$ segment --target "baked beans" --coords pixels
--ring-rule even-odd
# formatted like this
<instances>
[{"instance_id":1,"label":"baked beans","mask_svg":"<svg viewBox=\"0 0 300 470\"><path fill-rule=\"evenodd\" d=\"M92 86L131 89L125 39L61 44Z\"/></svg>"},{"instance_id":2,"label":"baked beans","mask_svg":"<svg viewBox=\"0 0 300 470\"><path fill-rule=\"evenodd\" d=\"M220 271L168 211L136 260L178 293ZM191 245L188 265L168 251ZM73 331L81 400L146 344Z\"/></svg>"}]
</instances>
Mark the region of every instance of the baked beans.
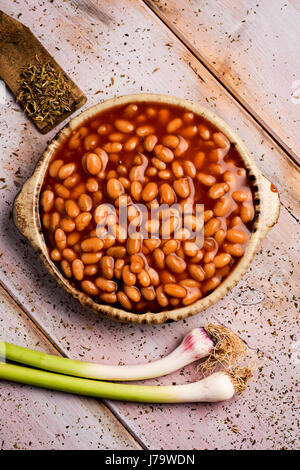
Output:
<instances>
[{"instance_id":1,"label":"baked beans","mask_svg":"<svg viewBox=\"0 0 300 470\"><path fill-rule=\"evenodd\" d=\"M133 103L109 109L89 120L79 128L57 149L49 166L40 195L40 210L42 225L50 258L71 284L97 301L137 313L154 312L190 305L213 291L232 271L245 251L250 236L255 213L251 185L240 157L225 135L200 116L176 106L156 103ZM141 227L131 235L126 233L120 222L120 213L125 207L129 228ZM191 233L202 230L204 244L199 247ZM203 220L199 218L195 210L196 204L204 204ZM184 228L179 222L179 210L175 205L185 209ZM145 221L139 207L142 203L148 217ZM109 210L112 205L114 213Z\"/></svg>"}]
</instances>

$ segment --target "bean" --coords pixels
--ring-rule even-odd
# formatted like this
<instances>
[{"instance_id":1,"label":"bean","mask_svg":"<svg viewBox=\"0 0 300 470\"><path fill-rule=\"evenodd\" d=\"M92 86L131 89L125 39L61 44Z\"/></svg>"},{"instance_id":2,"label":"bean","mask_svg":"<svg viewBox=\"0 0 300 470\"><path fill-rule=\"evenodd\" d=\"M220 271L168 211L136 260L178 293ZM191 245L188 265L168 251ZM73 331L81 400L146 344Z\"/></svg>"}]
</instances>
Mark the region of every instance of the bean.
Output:
<instances>
[{"instance_id":1,"label":"bean","mask_svg":"<svg viewBox=\"0 0 300 470\"><path fill-rule=\"evenodd\" d=\"M165 163L170 163L174 158L174 154L172 150L171 149L160 144L156 144L154 148L154 152L157 158L161 160Z\"/></svg>"},{"instance_id":2,"label":"bean","mask_svg":"<svg viewBox=\"0 0 300 470\"><path fill-rule=\"evenodd\" d=\"M221 223L219 219L215 218L211 218L204 226L204 236L206 237L210 237L214 235L216 231L220 228Z\"/></svg>"},{"instance_id":3,"label":"bean","mask_svg":"<svg viewBox=\"0 0 300 470\"><path fill-rule=\"evenodd\" d=\"M201 151L198 151L194 157L194 164L197 170L200 170L202 167L204 163L205 159L205 153Z\"/></svg>"},{"instance_id":4,"label":"bean","mask_svg":"<svg viewBox=\"0 0 300 470\"><path fill-rule=\"evenodd\" d=\"M167 129L167 132L171 134L176 131L181 127L182 127L183 123L182 119L180 118L175 118L169 122L166 129Z\"/></svg>"},{"instance_id":5,"label":"bean","mask_svg":"<svg viewBox=\"0 0 300 470\"><path fill-rule=\"evenodd\" d=\"M84 266L83 262L79 259L74 259L72 262L72 271L73 275L77 281L82 281L84 276Z\"/></svg>"},{"instance_id":6,"label":"bean","mask_svg":"<svg viewBox=\"0 0 300 470\"><path fill-rule=\"evenodd\" d=\"M67 240L66 238L67 244L68 246L72 246L76 244L80 239L80 235L79 232L73 231L73 232L67 235Z\"/></svg>"},{"instance_id":7,"label":"bean","mask_svg":"<svg viewBox=\"0 0 300 470\"><path fill-rule=\"evenodd\" d=\"M49 167L49 175L54 178L56 178L61 167L63 166L64 162L64 161L59 159L52 162Z\"/></svg>"},{"instance_id":8,"label":"bean","mask_svg":"<svg viewBox=\"0 0 300 470\"><path fill-rule=\"evenodd\" d=\"M148 286L150 287L142 287L141 289L141 293L144 298L150 302L154 300L156 298L156 294L155 290L153 286Z\"/></svg>"},{"instance_id":9,"label":"bean","mask_svg":"<svg viewBox=\"0 0 300 470\"><path fill-rule=\"evenodd\" d=\"M199 172L196 176L197 180L202 184L209 187L214 185L216 183L216 179L214 176L207 174Z\"/></svg>"},{"instance_id":10,"label":"bean","mask_svg":"<svg viewBox=\"0 0 300 470\"><path fill-rule=\"evenodd\" d=\"M98 265L96 264L91 264L84 267L84 275L89 276L93 276L98 273Z\"/></svg>"},{"instance_id":11,"label":"bean","mask_svg":"<svg viewBox=\"0 0 300 470\"><path fill-rule=\"evenodd\" d=\"M125 142L124 146L124 150L128 152L131 151L135 150L139 143L139 138L136 136L132 136Z\"/></svg>"},{"instance_id":12,"label":"bean","mask_svg":"<svg viewBox=\"0 0 300 470\"><path fill-rule=\"evenodd\" d=\"M102 165L101 159L99 157L96 153L88 153L86 156L85 163L86 169L88 173L92 175L96 175L101 171Z\"/></svg>"},{"instance_id":13,"label":"bean","mask_svg":"<svg viewBox=\"0 0 300 470\"><path fill-rule=\"evenodd\" d=\"M187 288L192 287L200 287L201 285L202 284L198 281L194 279L190 278L186 278L180 281L179 282L180 285Z\"/></svg>"},{"instance_id":14,"label":"bean","mask_svg":"<svg viewBox=\"0 0 300 470\"><path fill-rule=\"evenodd\" d=\"M108 137L109 141L114 142L120 142L124 140L125 136L123 133L119 132L114 132L108 135Z\"/></svg>"},{"instance_id":15,"label":"bean","mask_svg":"<svg viewBox=\"0 0 300 470\"><path fill-rule=\"evenodd\" d=\"M113 304L117 302L117 298L116 294L113 293L103 292L99 294L100 301L101 300L108 304Z\"/></svg>"},{"instance_id":16,"label":"bean","mask_svg":"<svg viewBox=\"0 0 300 470\"><path fill-rule=\"evenodd\" d=\"M148 182L144 187L142 191L142 198L143 200L148 202L153 200L157 196L158 192L158 188L156 183L152 182Z\"/></svg>"},{"instance_id":17,"label":"bean","mask_svg":"<svg viewBox=\"0 0 300 470\"><path fill-rule=\"evenodd\" d=\"M206 222L212 218L214 214L215 213L211 210L205 210L204 213L204 222Z\"/></svg>"},{"instance_id":18,"label":"bean","mask_svg":"<svg viewBox=\"0 0 300 470\"><path fill-rule=\"evenodd\" d=\"M203 269L200 265L194 264L189 264L188 269L189 273L194 280L201 282L203 281L205 277L205 273Z\"/></svg>"},{"instance_id":19,"label":"bean","mask_svg":"<svg viewBox=\"0 0 300 470\"><path fill-rule=\"evenodd\" d=\"M89 224L92 218L92 215L88 212L82 212L75 218L76 230L80 232L81 231L85 230L86 228Z\"/></svg>"},{"instance_id":20,"label":"bean","mask_svg":"<svg viewBox=\"0 0 300 470\"><path fill-rule=\"evenodd\" d=\"M215 240L216 242L219 246L222 245L222 244L226 237L226 232L223 230L221 229L217 231L214 235Z\"/></svg>"},{"instance_id":21,"label":"bean","mask_svg":"<svg viewBox=\"0 0 300 470\"><path fill-rule=\"evenodd\" d=\"M203 250L199 250L196 256L192 257L190 261L192 263L199 263L202 259L204 254Z\"/></svg>"},{"instance_id":22,"label":"bean","mask_svg":"<svg viewBox=\"0 0 300 470\"><path fill-rule=\"evenodd\" d=\"M92 211L91 210L93 205L93 201L91 197L88 195L84 193L83 193L79 196L78 201L78 205L81 211L86 212Z\"/></svg>"},{"instance_id":23,"label":"bean","mask_svg":"<svg viewBox=\"0 0 300 470\"><path fill-rule=\"evenodd\" d=\"M182 305L186 306L191 304L195 302L200 298L202 297L202 293L200 289L197 287L192 287L187 290L187 294L182 300Z\"/></svg>"},{"instance_id":24,"label":"bean","mask_svg":"<svg viewBox=\"0 0 300 470\"><path fill-rule=\"evenodd\" d=\"M80 212L80 208L78 206L76 202L70 199L65 202L65 210L66 212L69 217L74 218L78 216Z\"/></svg>"},{"instance_id":25,"label":"bean","mask_svg":"<svg viewBox=\"0 0 300 470\"><path fill-rule=\"evenodd\" d=\"M95 281L96 286L102 291L107 292L113 292L117 289L117 285L114 281L106 279L107 278L102 277L98 277Z\"/></svg>"},{"instance_id":26,"label":"bean","mask_svg":"<svg viewBox=\"0 0 300 470\"><path fill-rule=\"evenodd\" d=\"M162 170L158 172L158 176L160 179L167 180L171 178L172 174L170 170Z\"/></svg>"},{"instance_id":27,"label":"bean","mask_svg":"<svg viewBox=\"0 0 300 470\"><path fill-rule=\"evenodd\" d=\"M236 229L229 229L227 232L227 233L226 237L229 242L236 244L244 244L248 240L248 236L246 233Z\"/></svg>"},{"instance_id":28,"label":"bean","mask_svg":"<svg viewBox=\"0 0 300 470\"><path fill-rule=\"evenodd\" d=\"M80 181L80 176L78 173L74 173L74 174L66 178L63 183L66 188L71 189L75 187Z\"/></svg>"},{"instance_id":29,"label":"bean","mask_svg":"<svg viewBox=\"0 0 300 470\"><path fill-rule=\"evenodd\" d=\"M178 146L180 142L179 138L175 135L167 135L162 138L162 144L167 147L173 150Z\"/></svg>"},{"instance_id":30,"label":"bean","mask_svg":"<svg viewBox=\"0 0 300 470\"><path fill-rule=\"evenodd\" d=\"M115 178L111 178L107 183L107 192L110 198L115 199L119 196L124 193L124 188L118 179Z\"/></svg>"},{"instance_id":31,"label":"bean","mask_svg":"<svg viewBox=\"0 0 300 470\"><path fill-rule=\"evenodd\" d=\"M122 291L118 291L117 294L117 298L119 302L125 309L131 311L133 307L132 303L129 299L127 295Z\"/></svg>"},{"instance_id":32,"label":"bean","mask_svg":"<svg viewBox=\"0 0 300 470\"><path fill-rule=\"evenodd\" d=\"M213 276L212 278L205 281L202 286L203 293L206 293L210 291L215 289L220 283L222 279L221 276Z\"/></svg>"},{"instance_id":33,"label":"bean","mask_svg":"<svg viewBox=\"0 0 300 470\"><path fill-rule=\"evenodd\" d=\"M128 118L132 118L137 112L138 110L138 106L135 104L128 104L123 113L124 116Z\"/></svg>"},{"instance_id":34,"label":"bean","mask_svg":"<svg viewBox=\"0 0 300 470\"><path fill-rule=\"evenodd\" d=\"M69 199L71 194L70 191L63 185L58 183L54 185L54 191L58 197L65 199Z\"/></svg>"},{"instance_id":35,"label":"bean","mask_svg":"<svg viewBox=\"0 0 300 470\"><path fill-rule=\"evenodd\" d=\"M146 151L151 152L152 152L154 148L158 141L158 139L156 135L152 134L145 137L144 144L143 144Z\"/></svg>"},{"instance_id":36,"label":"bean","mask_svg":"<svg viewBox=\"0 0 300 470\"><path fill-rule=\"evenodd\" d=\"M227 215L231 208L231 200L227 197L220 197L216 203L215 204L213 210L215 215L219 217L223 217Z\"/></svg>"},{"instance_id":37,"label":"bean","mask_svg":"<svg viewBox=\"0 0 300 470\"><path fill-rule=\"evenodd\" d=\"M187 292L186 289L178 284L172 283L168 283L163 286L165 293L173 297L176 297L181 298L185 297Z\"/></svg>"},{"instance_id":38,"label":"bean","mask_svg":"<svg viewBox=\"0 0 300 470\"><path fill-rule=\"evenodd\" d=\"M75 172L77 165L74 163L69 163L60 167L60 168L58 172L58 178L64 180L69 177Z\"/></svg>"},{"instance_id":39,"label":"bean","mask_svg":"<svg viewBox=\"0 0 300 470\"><path fill-rule=\"evenodd\" d=\"M163 251L165 255L176 252L177 248L178 250L179 242L176 240L172 239L170 240L169 240L163 245L162 250Z\"/></svg>"},{"instance_id":40,"label":"bean","mask_svg":"<svg viewBox=\"0 0 300 470\"><path fill-rule=\"evenodd\" d=\"M87 180L86 187L88 192L94 192L98 190L99 189L99 185L96 179L92 178L90 178Z\"/></svg>"},{"instance_id":41,"label":"bean","mask_svg":"<svg viewBox=\"0 0 300 470\"><path fill-rule=\"evenodd\" d=\"M203 269L205 273L205 279L209 279L210 278L215 274L215 269L216 271L215 265L212 263L206 263L208 264L204 264Z\"/></svg>"},{"instance_id":42,"label":"bean","mask_svg":"<svg viewBox=\"0 0 300 470\"><path fill-rule=\"evenodd\" d=\"M61 261L62 256L61 255L60 251L57 249L53 249L50 254L50 256L52 260L57 262Z\"/></svg>"},{"instance_id":43,"label":"bean","mask_svg":"<svg viewBox=\"0 0 300 470\"><path fill-rule=\"evenodd\" d=\"M164 183L159 187L160 201L163 205L164 204L172 205L175 201L176 197L174 191L171 186L168 183Z\"/></svg>"},{"instance_id":44,"label":"bean","mask_svg":"<svg viewBox=\"0 0 300 470\"><path fill-rule=\"evenodd\" d=\"M169 119L170 113L171 112L167 109L160 109L158 113L158 117L159 121L163 124L166 124Z\"/></svg>"},{"instance_id":45,"label":"bean","mask_svg":"<svg viewBox=\"0 0 300 470\"><path fill-rule=\"evenodd\" d=\"M76 254L72 249L68 248L64 248L66 249L62 250L62 257L66 259L71 262L72 261L78 256Z\"/></svg>"},{"instance_id":46,"label":"bean","mask_svg":"<svg viewBox=\"0 0 300 470\"><path fill-rule=\"evenodd\" d=\"M103 150L108 153L118 153L122 150L123 146L120 142L109 142L103 145Z\"/></svg>"},{"instance_id":47,"label":"bean","mask_svg":"<svg viewBox=\"0 0 300 470\"><path fill-rule=\"evenodd\" d=\"M248 205L242 204L240 211L240 216L243 223L247 223L251 221L253 219L254 213L252 206Z\"/></svg>"},{"instance_id":48,"label":"bean","mask_svg":"<svg viewBox=\"0 0 300 470\"><path fill-rule=\"evenodd\" d=\"M132 255L135 254L139 252L141 248L141 239L137 237L135 238L132 237L128 238L126 245L128 255Z\"/></svg>"},{"instance_id":49,"label":"bean","mask_svg":"<svg viewBox=\"0 0 300 470\"><path fill-rule=\"evenodd\" d=\"M190 194L190 189L189 182L187 178L180 178L176 180L175 180L173 184L174 189L177 195L182 198L187 198Z\"/></svg>"},{"instance_id":50,"label":"bean","mask_svg":"<svg viewBox=\"0 0 300 470\"><path fill-rule=\"evenodd\" d=\"M196 125L191 125L184 128L180 131L181 136L182 136L185 138L191 139L192 138L198 133L198 129Z\"/></svg>"},{"instance_id":51,"label":"bean","mask_svg":"<svg viewBox=\"0 0 300 470\"><path fill-rule=\"evenodd\" d=\"M102 252L98 252L94 253L84 253L81 255L81 259L84 264L95 264L100 261L100 260L102 257Z\"/></svg>"},{"instance_id":52,"label":"bean","mask_svg":"<svg viewBox=\"0 0 300 470\"><path fill-rule=\"evenodd\" d=\"M45 213L46 212L50 212L54 205L54 194L53 192L49 190L44 190L41 196L41 205Z\"/></svg>"},{"instance_id":53,"label":"bean","mask_svg":"<svg viewBox=\"0 0 300 470\"><path fill-rule=\"evenodd\" d=\"M247 192L242 190L237 190L232 193L232 198L238 203L247 201L249 198L249 196Z\"/></svg>"},{"instance_id":54,"label":"bean","mask_svg":"<svg viewBox=\"0 0 300 470\"><path fill-rule=\"evenodd\" d=\"M84 292L88 294L88 295L95 296L99 294L99 290L92 281L88 280L84 280L81 282L81 286Z\"/></svg>"},{"instance_id":55,"label":"bean","mask_svg":"<svg viewBox=\"0 0 300 470\"><path fill-rule=\"evenodd\" d=\"M69 262L65 259L64 258L61 262L61 268L64 274L67 278L71 278L72 276L72 270Z\"/></svg>"},{"instance_id":56,"label":"bean","mask_svg":"<svg viewBox=\"0 0 300 470\"><path fill-rule=\"evenodd\" d=\"M180 274L184 272L186 268L186 262L182 259L173 253L166 256L166 264L169 269L173 272L177 274Z\"/></svg>"},{"instance_id":57,"label":"bean","mask_svg":"<svg viewBox=\"0 0 300 470\"><path fill-rule=\"evenodd\" d=\"M64 231L60 228L57 228L55 232L54 237L56 245L59 250L64 250L62 249L66 248L66 235Z\"/></svg>"},{"instance_id":58,"label":"bean","mask_svg":"<svg viewBox=\"0 0 300 470\"><path fill-rule=\"evenodd\" d=\"M172 170L175 177L178 178L182 177L184 174L183 168L181 164L177 161L173 161L172 164Z\"/></svg>"},{"instance_id":59,"label":"bean","mask_svg":"<svg viewBox=\"0 0 300 470\"><path fill-rule=\"evenodd\" d=\"M157 271L153 268L149 266L145 267L145 268L150 278L151 282L153 286L158 286L160 281L159 275Z\"/></svg>"},{"instance_id":60,"label":"bean","mask_svg":"<svg viewBox=\"0 0 300 470\"><path fill-rule=\"evenodd\" d=\"M139 290L137 287L125 285L124 288L125 293L128 297L131 300L136 303L140 301L141 299L141 295Z\"/></svg>"},{"instance_id":61,"label":"bean","mask_svg":"<svg viewBox=\"0 0 300 470\"><path fill-rule=\"evenodd\" d=\"M132 181L130 188L130 191L133 198L137 201L139 201L141 197L142 189L142 184L138 181Z\"/></svg>"},{"instance_id":62,"label":"bean","mask_svg":"<svg viewBox=\"0 0 300 470\"><path fill-rule=\"evenodd\" d=\"M83 183L79 183L73 190L70 196L68 196L75 200L82 194L86 192L86 188L85 183L81 182Z\"/></svg>"},{"instance_id":63,"label":"bean","mask_svg":"<svg viewBox=\"0 0 300 470\"><path fill-rule=\"evenodd\" d=\"M151 161L154 167L159 170L165 170L167 166L163 161L159 159L154 157Z\"/></svg>"},{"instance_id":64,"label":"bean","mask_svg":"<svg viewBox=\"0 0 300 470\"><path fill-rule=\"evenodd\" d=\"M237 226L242 224L242 221L240 217L238 216L233 217L230 221L230 226L233 227Z\"/></svg>"},{"instance_id":65,"label":"bean","mask_svg":"<svg viewBox=\"0 0 300 470\"><path fill-rule=\"evenodd\" d=\"M114 275L114 260L112 256L110 256L106 255L102 257L100 261L100 268L103 276L107 279L112 279Z\"/></svg>"},{"instance_id":66,"label":"bean","mask_svg":"<svg viewBox=\"0 0 300 470\"><path fill-rule=\"evenodd\" d=\"M87 252L97 252L101 250L103 248L104 244L103 240L100 239L96 237L92 237L86 239L81 242L81 247L82 251Z\"/></svg>"},{"instance_id":67,"label":"bean","mask_svg":"<svg viewBox=\"0 0 300 470\"><path fill-rule=\"evenodd\" d=\"M137 279L140 285L144 287L149 287L151 284L150 276L149 275L145 269L142 269L140 273L137 274Z\"/></svg>"},{"instance_id":68,"label":"bean","mask_svg":"<svg viewBox=\"0 0 300 470\"><path fill-rule=\"evenodd\" d=\"M223 174L223 178L224 182L225 182L234 186L236 182L236 179L233 173L229 171L225 171Z\"/></svg>"},{"instance_id":69,"label":"bean","mask_svg":"<svg viewBox=\"0 0 300 470\"><path fill-rule=\"evenodd\" d=\"M215 184L209 188L208 193L208 197L212 198L213 199L217 199L223 196L224 196L225 192L229 190L229 185L228 187L227 183L217 183Z\"/></svg>"},{"instance_id":70,"label":"bean","mask_svg":"<svg viewBox=\"0 0 300 470\"><path fill-rule=\"evenodd\" d=\"M155 248L152 255L155 263L159 270L160 269L164 269L165 265L165 256L163 251L159 248Z\"/></svg>"},{"instance_id":71,"label":"bean","mask_svg":"<svg viewBox=\"0 0 300 470\"><path fill-rule=\"evenodd\" d=\"M110 125L103 124L101 125L97 128L97 133L100 135L106 135L110 133L112 129L112 126Z\"/></svg>"},{"instance_id":72,"label":"bean","mask_svg":"<svg viewBox=\"0 0 300 470\"><path fill-rule=\"evenodd\" d=\"M179 157L183 155L186 151L188 149L189 145L188 141L181 136L179 136L179 143L175 149L174 152L175 157Z\"/></svg>"},{"instance_id":73,"label":"bean","mask_svg":"<svg viewBox=\"0 0 300 470\"><path fill-rule=\"evenodd\" d=\"M220 132L215 132L217 133L213 133L212 137L214 142L215 142L216 146L222 149L225 149L230 147L230 143L228 139L226 138L224 134Z\"/></svg>"},{"instance_id":74,"label":"bean","mask_svg":"<svg viewBox=\"0 0 300 470\"><path fill-rule=\"evenodd\" d=\"M190 241L185 241L183 244L183 251L186 256L192 257L196 256L199 250L199 249L198 245L194 242Z\"/></svg>"},{"instance_id":75,"label":"bean","mask_svg":"<svg viewBox=\"0 0 300 470\"><path fill-rule=\"evenodd\" d=\"M149 135L154 134L154 128L152 126L148 125L143 125L145 126L141 126L136 129L136 134L140 137L145 137Z\"/></svg>"},{"instance_id":76,"label":"bean","mask_svg":"<svg viewBox=\"0 0 300 470\"><path fill-rule=\"evenodd\" d=\"M134 128L134 126L130 121L122 119L118 119L114 122L114 126L121 132L125 133L129 133L133 132Z\"/></svg>"},{"instance_id":77,"label":"bean","mask_svg":"<svg viewBox=\"0 0 300 470\"><path fill-rule=\"evenodd\" d=\"M98 146L99 142L99 135L95 134L88 134L84 139L83 145L84 145L85 150L92 150L96 148Z\"/></svg>"},{"instance_id":78,"label":"bean","mask_svg":"<svg viewBox=\"0 0 300 470\"><path fill-rule=\"evenodd\" d=\"M132 286L136 284L136 275L132 272L131 271L129 266L127 265L126 264L123 268L122 273L122 278L125 284L129 286Z\"/></svg>"},{"instance_id":79,"label":"bean","mask_svg":"<svg viewBox=\"0 0 300 470\"><path fill-rule=\"evenodd\" d=\"M231 255L227 253L221 253L216 256L215 257L213 261L217 269L218 268L222 268L230 263L232 258L231 259Z\"/></svg>"},{"instance_id":80,"label":"bean","mask_svg":"<svg viewBox=\"0 0 300 470\"><path fill-rule=\"evenodd\" d=\"M122 275L122 271L125 264L125 263L124 259L119 258L115 260L114 267L114 277L118 279L121 279Z\"/></svg>"},{"instance_id":81,"label":"bean","mask_svg":"<svg viewBox=\"0 0 300 470\"><path fill-rule=\"evenodd\" d=\"M157 301L161 307L166 307L168 304L169 303L168 298L165 294L163 290L163 286L158 286L156 290L156 297Z\"/></svg>"},{"instance_id":82,"label":"bean","mask_svg":"<svg viewBox=\"0 0 300 470\"><path fill-rule=\"evenodd\" d=\"M132 167L129 174L129 178L131 182L136 181L143 182L144 180L144 176L145 168L141 165L137 165Z\"/></svg>"},{"instance_id":83,"label":"bean","mask_svg":"<svg viewBox=\"0 0 300 470\"><path fill-rule=\"evenodd\" d=\"M193 179L196 175L196 168L194 164L189 160L187 160L183 162L183 165L185 172L186 175Z\"/></svg>"},{"instance_id":84,"label":"bean","mask_svg":"<svg viewBox=\"0 0 300 470\"><path fill-rule=\"evenodd\" d=\"M208 128L203 124L200 124L198 127L198 131L201 138L206 141L210 139L210 132Z\"/></svg>"},{"instance_id":85,"label":"bean","mask_svg":"<svg viewBox=\"0 0 300 470\"><path fill-rule=\"evenodd\" d=\"M224 243L223 247L226 253L228 253L233 256L238 257L242 256L244 253L244 251L241 245L238 244Z\"/></svg>"}]
</instances>

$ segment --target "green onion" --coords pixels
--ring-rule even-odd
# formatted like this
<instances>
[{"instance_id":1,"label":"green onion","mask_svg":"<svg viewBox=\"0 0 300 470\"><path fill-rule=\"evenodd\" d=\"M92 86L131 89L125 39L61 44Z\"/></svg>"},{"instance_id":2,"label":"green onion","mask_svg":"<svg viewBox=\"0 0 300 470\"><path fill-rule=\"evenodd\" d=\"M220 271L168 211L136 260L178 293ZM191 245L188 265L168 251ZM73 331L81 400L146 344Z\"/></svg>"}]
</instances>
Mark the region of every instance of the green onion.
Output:
<instances>
[{"instance_id":1,"label":"green onion","mask_svg":"<svg viewBox=\"0 0 300 470\"><path fill-rule=\"evenodd\" d=\"M78 377L107 380L125 381L142 380L166 375L175 371L197 360L207 358L202 367L207 370L211 370L218 364L224 361L230 366L242 352L245 346L237 336L223 326L210 324L203 328L196 328L187 334L177 348L167 356L159 360L149 363L144 364L119 366L91 363L73 360L43 353L0 341L0 356L7 360L50 371Z\"/></svg>"},{"instance_id":2,"label":"green onion","mask_svg":"<svg viewBox=\"0 0 300 470\"><path fill-rule=\"evenodd\" d=\"M234 393L242 391L245 387L247 381L251 375L251 371L247 367L230 373L224 371L216 372L205 378L197 382L183 385L159 386L131 385L97 381L88 379L73 377L2 362L0 365L0 379L7 380L29 385L76 394L104 398L114 400L153 403L176 403L199 402L214 402L227 400L233 397Z\"/></svg>"}]
</instances>

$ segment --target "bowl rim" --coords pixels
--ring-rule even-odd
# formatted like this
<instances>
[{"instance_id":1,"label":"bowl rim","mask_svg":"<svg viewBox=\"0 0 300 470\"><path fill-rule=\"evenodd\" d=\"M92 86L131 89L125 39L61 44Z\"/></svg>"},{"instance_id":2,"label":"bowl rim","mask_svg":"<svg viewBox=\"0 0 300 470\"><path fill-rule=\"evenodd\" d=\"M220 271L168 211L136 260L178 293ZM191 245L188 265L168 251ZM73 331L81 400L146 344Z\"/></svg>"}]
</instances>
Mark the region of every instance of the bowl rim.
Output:
<instances>
[{"instance_id":1,"label":"bowl rim","mask_svg":"<svg viewBox=\"0 0 300 470\"><path fill-rule=\"evenodd\" d=\"M227 123L213 112L200 105L187 100L169 95L150 93L124 95L106 100L85 110L71 120L56 134L47 147L40 158L31 177L26 183L30 184L31 194L30 208L33 212L33 224L28 239L38 251L47 269L63 288L75 298L79 300L81 304L104 316L124 322L150 324L157 324L181 320L201 312L222 298L237 284L248 268L256 252L260 242L270 227L275 224L278 217L275 213L271 225L266 227L266 220L263 214L264 205L261 197L264 192L267 179L263 176L242 140L231 128ZM39 205L40 191L51 159L55 151L70 135L77 128L91 118L112 107L128 104L135 102L144 102L163 103L180 106L199 115L211 123L226 136L237 151L242 159L248 174L254 194L255 217L250 238L244 254L239 261L237 265L219 286L211 293L188 306L156 313L133 313L108 305L96 302L86 294L72 286L69 282L61 273L50 258L46 245L40 220ZM15 221L18 227L18 215L14 214Z\"/></svg>"}]
</instances>

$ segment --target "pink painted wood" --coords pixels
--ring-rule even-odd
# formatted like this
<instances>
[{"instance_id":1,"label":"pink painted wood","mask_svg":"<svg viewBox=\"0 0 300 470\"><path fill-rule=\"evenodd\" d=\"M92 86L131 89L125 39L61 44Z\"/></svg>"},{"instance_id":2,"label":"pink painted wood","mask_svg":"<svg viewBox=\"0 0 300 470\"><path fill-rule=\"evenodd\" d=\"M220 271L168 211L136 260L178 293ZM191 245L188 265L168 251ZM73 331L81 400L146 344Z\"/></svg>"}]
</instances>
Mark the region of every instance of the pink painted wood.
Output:
<instances>
[{"instance_id":1,"label":"pink painted wood","mask_svg":"<svg viewBox=\"0 0 300 470\"><path fill-rule=\"evenodd\" d=\"M194 48L201 59L257 118L300 163L300 149L298 136L300 99L300 44L299 31L300 11L299 2L291 0L283 2L258 2L254 0L246 0L235 2L228 0L220 0L216 2L200 2L196 0L174 0L166 2L162 0L144 0L161 15L163 20Z\"/></svg>"},{"instance_id":2,"label":"pink painted wood","mask_svg":"<svg viewBox=\"0 0 300 470\"><path fill-rule=\"evenodd\" d=\"M157 406L106 402L109 406L145 446L152 449L254 449L294 448L296 444L295 399L295 382L297 335L295 328L298 312L296 297L300 291L296 262L299 252L299 226L297 222L297 202L299 198L299 172L275 144L223 88L143 3L130 0L105 3L75 0L58 4L41 2L37 9L34 1L30 0L22 5L10 4L5 6L5 12L16 16L22 12L20 20L32 28L47 48L88 96L87 107L111 96L141 91L168 93L196 101L212 109L222 117L241 135L263 172L280 189L282 208L279 223L268 235L247 274L235 289L221 301L196 317L174 324L151 326L122 325L101 318L83 308L59 288L46 272L37 256L15 229L10 218L12 203L19 187L31 173L51 134L46 137L40 136L19 110L8 93L1 109L0 132L3 158L0 171L4 189L0 190L1 222L3 229L0 234L1 266L1 283L65 355L74 358L111 363L136 363L155 359L171 350L189 329L214 321L232 327L260 356L260 369L245 394L224 404ZM160 383L183 383L197 377L194 366L160 380Z\"/></svg>"},{"instance_id":3,"label":"pink painted wood","mask_svg":"<svg viewBox=\"0 0 300 470\"><path fill-rule=\"evenodd\" d=\"M140 447L107 409L96 400L74 396L67 394L48 391L7 382L0 382L0 449L4 450L15 449L51 450L78 449L122 449L127 450L140 449ZM7 296L1 287L0 289L0 322L1 340L16 343L23 346L52 354L56 354L53 349L34 328L32 324Z\"/></svg>"}]
</instances>

